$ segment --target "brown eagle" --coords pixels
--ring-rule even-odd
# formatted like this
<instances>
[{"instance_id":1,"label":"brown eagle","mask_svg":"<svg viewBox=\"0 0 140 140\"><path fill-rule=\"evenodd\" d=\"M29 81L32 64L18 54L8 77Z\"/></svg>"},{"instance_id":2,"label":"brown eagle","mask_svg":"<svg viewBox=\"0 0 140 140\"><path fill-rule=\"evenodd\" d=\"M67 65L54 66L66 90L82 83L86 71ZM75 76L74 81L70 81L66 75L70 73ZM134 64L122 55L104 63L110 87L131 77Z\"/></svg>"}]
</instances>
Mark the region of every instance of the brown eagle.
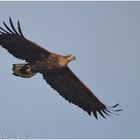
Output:
<instances>
[{"instance_id":1,"label":"brown eagle","mask_svg":"<svg viewBox=\"0 0 140 140\"><path fill-rule=\"evenodd\" d=\"M20 64L14 64L13 67L13 74L24 78L29 78L33 76L37 73L42 73L43 77L52 88L54 89L62 96L71 103L72 103L78 106L88 113L90 116L93 112L93 114L97 120L98 118L97 112L103 117L105 118L105 114L110 116L110 113L117 114L114 112L121 111L121 109L111 109L118 106L120 104L117 104L111 107L108 107L100 101L86 85L79 80L73 72L69 69L68 64L71 61L77 59L72 55L68 55L64 56L49 52L49 51L43 48L31 41L25 38L21 30L20 24L19 20L17 24L17 28L16 30L11 19L10 17L9 20L11 28L7 26L7 25L4 21L3 23L6 29L0 27L0 45L4 48L11 54L15 56L15 57L26 61L28 63Z\"/></svg>"}]
</instances>

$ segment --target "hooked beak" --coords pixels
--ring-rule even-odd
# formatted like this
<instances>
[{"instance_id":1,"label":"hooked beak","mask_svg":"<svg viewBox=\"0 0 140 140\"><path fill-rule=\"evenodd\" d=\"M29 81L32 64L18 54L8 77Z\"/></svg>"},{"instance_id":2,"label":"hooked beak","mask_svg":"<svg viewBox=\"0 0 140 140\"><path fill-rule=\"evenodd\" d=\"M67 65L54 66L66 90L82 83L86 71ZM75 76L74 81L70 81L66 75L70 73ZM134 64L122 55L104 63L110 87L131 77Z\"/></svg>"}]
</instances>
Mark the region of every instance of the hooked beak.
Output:
<instances>
[{"instance_id":1,"label":"hooked beak","mask_svg":"<svg viewBox=\"0 0 140 140\"><path fill-rule=\"evenodd\" d=\"M67 63L73 60L76 60L76 57L73 55L67 55L66 58Z\"/></svg>"},{"instance_id":2,"label":"hooked beak","mask_svg":"<svg viewBox=\"0 0 140 140\"><path fill-rule=\"evenodd\" d=\"M72 54L69 58L70 61L75 60L76 60L76 57L73 55Z\"/></svg>"},{"instance_id":3,"label":"hooked beak","mask_svg":"<svg viewBox=\"0 0 140 140\"><path fill-rule=\"evenodd\" d=\"M72 56L72 60L76 60L76 57L74 56Z\"/></svg>"}]
</instances>

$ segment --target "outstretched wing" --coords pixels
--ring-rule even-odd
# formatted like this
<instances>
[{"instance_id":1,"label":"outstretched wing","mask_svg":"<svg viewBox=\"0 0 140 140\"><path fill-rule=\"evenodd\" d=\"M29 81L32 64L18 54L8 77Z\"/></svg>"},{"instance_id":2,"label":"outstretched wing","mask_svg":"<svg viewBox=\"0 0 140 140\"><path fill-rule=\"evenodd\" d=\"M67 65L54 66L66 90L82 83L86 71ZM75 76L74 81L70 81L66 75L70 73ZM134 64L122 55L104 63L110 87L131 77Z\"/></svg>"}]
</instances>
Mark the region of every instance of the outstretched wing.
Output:
<instances>
[{"instance_id":1,"label":"outstretched wing","mask_svg":"<svg viewBox=\"0 0 140 140\"><path fill-rule=\"evenodd\" d=\"M111 111L122 111L120 110L113 110L110 108L108 108L92 93L89 88L86 87L75 75L68 67L67 67L60 71L55 71L47 73L43 73L43 76L44 78L47 82L53 88L62 96L71 103L72 103L78 106L88 113L90 116L92 112L94 116L98 119L97 112L103 117L105 118L105 115L103 114L110 115L110 113L114 113ZM112 108L118 106L118 104L112 107Z\"/></svg>"},{"instance_id":2,"label":"outstretched wing","mask_svg":"<svg viewBox=\"0 0 140 140\"><path fill-rule=\"evenodd\" d=\"M18 22L17 31L15 28L11 19L10 17L9 20L11 28L10 28L3 22L4 25L6 29L2 29L4 28L0 27L0 45L17 58L25 60L28 62L33 62L41 58L48 56L50 53L50 52L46 50L34 43L26 39L23 34L21 30L20 24L18 20Z\"/></svg>"}]
</instances>

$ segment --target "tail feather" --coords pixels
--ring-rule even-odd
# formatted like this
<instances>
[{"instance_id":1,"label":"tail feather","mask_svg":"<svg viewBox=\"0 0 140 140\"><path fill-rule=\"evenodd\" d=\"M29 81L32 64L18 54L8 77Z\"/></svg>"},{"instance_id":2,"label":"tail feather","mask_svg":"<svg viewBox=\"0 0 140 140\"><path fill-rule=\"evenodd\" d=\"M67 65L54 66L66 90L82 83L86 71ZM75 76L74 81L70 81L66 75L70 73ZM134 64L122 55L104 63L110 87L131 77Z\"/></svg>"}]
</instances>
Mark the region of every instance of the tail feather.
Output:
<instances>
[{"instance_id":1,"label":"tail feather","mask_svg":"<svg viewBox=\"0 0 140 140\"><path fill-rule=\"evenodd\" d=\"M27 68L27 64L14 64L13 67L13 73L16 77L17 76L24 78L29 78L35 75L36 73L35 71L34 73L31 69L30 67L29 69L29 65Z\"/></svg>"}]
</instances>

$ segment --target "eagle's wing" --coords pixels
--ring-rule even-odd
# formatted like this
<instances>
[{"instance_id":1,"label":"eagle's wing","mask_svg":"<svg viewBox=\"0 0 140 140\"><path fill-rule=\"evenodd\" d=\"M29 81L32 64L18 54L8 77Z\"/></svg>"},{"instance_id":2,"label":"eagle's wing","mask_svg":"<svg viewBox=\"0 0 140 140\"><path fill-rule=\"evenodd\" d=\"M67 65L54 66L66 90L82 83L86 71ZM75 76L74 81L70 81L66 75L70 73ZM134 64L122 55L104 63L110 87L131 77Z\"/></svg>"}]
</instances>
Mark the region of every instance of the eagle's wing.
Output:
<instances>
[{"instance_id":1,"label":"eagle's wing","mask_svg":"<svg viewBox=\"0 0 140 140\"><path fill-rule=\"evenodd\" d=\"M50 52L46 50L34 43L28 40L24 37L22 32L21 29L19 21L18 22L18 30L16 30L11 19L12 18L9 18L11 29L3 22L4 25L6 29L2 29L4 28L0 27L0 45L17 58L24 60L26 60L28 62L33 62L43 57L49 56Z\"/></svg>"},{"instance_id":2,"label":"eagle's wing","mask_svg":"<svg viewBox=\"0 0 140 140\"><path fill-rule=\"evenodd\" d=\"M111 108L107 108L90 90L90 89L85 86L76 76L68 67L67 67L60 71L56 71L47 73L43 73L43 76L44 78L47 82L53 88L62 96L71 103L72 103L78 106L88 113L90 116L92 112L94 116L98 119L97 112L103 117L105 118L105 115L103 114L110 115L111 111L122 111L120 110L112 110ZM113 107L119 106L118 105L118 104L114 106Z\"/></svg>"}]
</instances>

